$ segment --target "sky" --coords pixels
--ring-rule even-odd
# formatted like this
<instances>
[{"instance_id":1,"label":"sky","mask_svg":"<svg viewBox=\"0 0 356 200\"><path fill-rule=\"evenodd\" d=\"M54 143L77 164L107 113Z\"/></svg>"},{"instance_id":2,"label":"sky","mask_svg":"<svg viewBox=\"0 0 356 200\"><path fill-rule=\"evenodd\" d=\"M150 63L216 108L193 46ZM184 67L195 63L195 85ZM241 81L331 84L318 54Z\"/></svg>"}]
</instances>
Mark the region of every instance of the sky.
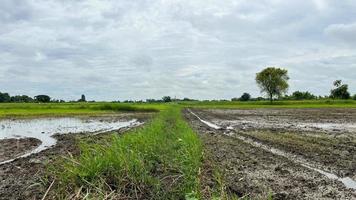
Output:
<instances>
[{"instance_id":1,"label":"sky","mask_svg":"<svg viewBox=\"0 0 356 200\"><path fill-rule=\"evenodd\" d=\"M352 0L220 0L50 0L0 0L0 92L33 96L40 94L47 94L54 98L67 100L78 99L84 93L88 100L114 100L160 98L167 95L179 98L187 97L197 99L228 99L241 96L244 91L256 97L261 95L255 81L256 73L267 67L274 66L287 69L290 77L289 93L298 90L311 92L317 95L329 95L333 80L340 79L348 85L352 94L356 93L356 1Z\"/></svg>"}]
</instances>

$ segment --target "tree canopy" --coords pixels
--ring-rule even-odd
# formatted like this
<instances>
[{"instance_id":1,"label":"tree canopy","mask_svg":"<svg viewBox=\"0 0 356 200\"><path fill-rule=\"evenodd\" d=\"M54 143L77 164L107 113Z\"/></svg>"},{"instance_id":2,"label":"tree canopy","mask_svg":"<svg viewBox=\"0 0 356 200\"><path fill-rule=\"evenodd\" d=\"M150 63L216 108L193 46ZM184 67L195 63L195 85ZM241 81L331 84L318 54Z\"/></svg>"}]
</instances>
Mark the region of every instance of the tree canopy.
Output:
<instances>
[{"instance_id":1,"label":"tree canopy","mask_svg":"<svg viewBox=\"0 0 356 200\"><path fill-rule=\"evenodd\" d=\"M171 102L172 101L170 96L166 96L162 97L163 102Z\"/></svg>"},{"instance_id":2,"label":"tree canopy","mask_svg":"<svg viewBox=\"0 0 356 200\"><path fill-rule=\"evenodd\" d=\"M38 103L39 102L45 103L50 102L51 98L47 95L37 95L36 97L35 95L35 99Z\"/></svg>"},{"instance_id":3,"label":"tree canopy","mask_svg":"<svg viewBox=\"0 0 356 200\"><path fill-rule=\"evenodd\" d=\"M335 89L332 89L331 92L330 97L336 99L349 99L350 97L350 93L348 91L348 85L346 84L342 84L342 81L340 80L335 80L333 84L335 87Z\"/></svg>"},{"instance_id":4,"label":"tree canopy","mask_svg":"<svg viewBox=\"0 0 356 200\"><path fill-rule=\"evenodd\" d=\"M262 93L266 93L271 102L275 96L279 97L283 95L283 94L287 92L289 86L287 81L289 80L288 71L285 69L277 68L273 67L269 67L256 74L256 80L257 84L260 88Z\"/></svg>"},{"instance_id":5,"label":"tree canopy","mask_svg":"<svg viewBox=\"0 0 356 200\"><path fill-rule=\"evenodd\" d=\"M10 102L11 98L9 94L7 93L1 93L0 91L0 102Z\"/></svg>"},{"instance_id":6,"label":"tree canopy","mask_svg":"<svg viewBox=\"0 0 356 200\"><path fill-rule=\"evenodd\" d=\"M84 94L82 94L80 100L79 98L78 102L86 102L86 98Z\"/></svg>"},{"instance_id":7,"label":"tree canopy","mask_svg":"<svg viewBox=\"0 0 356 200\"><path fill-rule=\"evenodd\" d=\"M241 101L249 101L251 99L251 95L248 93L243 93L241 97L238 99Z\"/></svg>"}]
</instances>

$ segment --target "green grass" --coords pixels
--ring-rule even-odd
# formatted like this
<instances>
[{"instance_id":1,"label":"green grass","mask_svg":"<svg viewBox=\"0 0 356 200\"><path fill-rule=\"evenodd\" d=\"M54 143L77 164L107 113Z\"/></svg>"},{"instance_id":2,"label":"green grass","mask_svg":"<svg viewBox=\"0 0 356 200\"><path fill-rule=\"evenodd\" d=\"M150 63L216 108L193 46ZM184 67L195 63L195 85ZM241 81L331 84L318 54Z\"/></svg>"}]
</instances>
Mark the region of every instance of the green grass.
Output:
<instances>
[{"instance_id":1,"label":"green grass","mask_svg":"<svg viewBox=\"0 0 356 200\"><path fill-rule=\"evenodd\" d=\"M271 104L269 101L250 101L246 102L234 101L235 102L227 101L193 101L185 102L183 101L175 103L107 103L103 102L91 103L46 103L42 104L36 103L0 103L0 118L15 117L26 117L49 116L87 115L95 115L108 114L118 112L152 112L164 110L173 104L178 104L183 107L213 108L228 109L243 109L266 108L356 108L356 100L305 100L303 101L276 101Z\"/></svg>"},{"instance_id":2,"label":"green grass","mask_svg":"<svg viewBox=\"0 0 356 200\"><path fill-rule=\"evenodd\" d=\"M101 199L111 193L111 197L127 199L127 198L164 199L184 199L186 195L192 196L199 198L199 181L198 176L202 161L202 146L198 137L184 120L181 115L180 108L176 106L172 106L168 109L164 110L148 124L141 128L129 132L120 137L114 135L111 141L106 144L82 144L80 157L74 158L69 158L69 161L61 162L52 171L58 183L55 193L59 198L68 198L79 191L81 198L89 192L88 199Z\"/></svg>"},{"instance_id":3,"label":"green grass","mask_svg":"<svg viewBox=\"0 0 356 200\"><path fill-rule=\"evenodd\" d=\"M139 103L135 104L119 103L97 103L41 103L43 104L35 103L0 103L0 118L13 117L25 117L48 116L57 116L80 115L93 115L108 114L118 112L154 112L166 109L167 106L163 104L149 104Z\"/></svg>"},{"instance_id":4,"label":"green grass","mask_svg":"<svg viewBox=\"0 0 356 200\"><path fill-rule=\"evenodd\" d=\"M290 101L275 101L272 103L268 101L249 101L245 102L239 101L199 101L183 102L179 102L180 105L187 107L209 108L232 109L243 109L266 108L356 108L356 100L312 100L294 101L288 100Z\"/></svg>"}]
</instances>

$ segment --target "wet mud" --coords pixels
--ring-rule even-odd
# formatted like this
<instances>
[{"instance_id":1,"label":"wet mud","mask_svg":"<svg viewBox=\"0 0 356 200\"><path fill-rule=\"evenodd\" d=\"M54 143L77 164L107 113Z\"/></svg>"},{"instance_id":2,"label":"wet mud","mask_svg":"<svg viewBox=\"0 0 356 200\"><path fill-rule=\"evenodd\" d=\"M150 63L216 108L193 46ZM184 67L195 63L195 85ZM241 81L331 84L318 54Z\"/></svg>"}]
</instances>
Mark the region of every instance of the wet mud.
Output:
<instances>
[{"instance_id":1,"label":"wet mud","mask_svg":"<svg viewBox=\"0 0 356 200\"><path fill-rule=\"evenodd\" d=\"M301 111L293 109L283 110L276 109L244 110L196 110L192 113L186 110L185 115L187 119L199 134L203 141L207 152L213 161L223 172L228 190L241 197L245 195L255 199L266 199L268 195L272 195L274 199L356 199L355 190L348 188L337 178L331 178L312 168L313 166L322 167L327 166L335 171L341 171L341 178L347 174L353 177L353 165L355 161L352 157L340 163L348 163L348 167L343 171L341 167L335 167L335 164L340 157L334 157L334 162L327 165L320 153L323 149L316 151L317 147L327 146L330 150L337 149L341 146L351 151L354 146L352 142L354 132L350 129L346 131L336 131L328 129L321 130L317 128L310 130L296 128L292 129L282 125L286 122L296 127L298 123L348 123L353 125L355 118L353 110L350 115L348 110L321 109L305 110ZM271 148L280 149L293 157L290 157L271 151ZM304 167L303 162L308 162L315 157L319 158L310 165ZM298 136L296 142L287 139L290 135ZM314 147L315 140L319 140L323 140L313 149L308 147ZM300 138L314 138L314 140L306 141ZM266 126L260 124L261 120L266 124L275 124ZM277 137L273 135L287 133L289 134ZM203 121L211 123L220 128L211 126ZM335 145L331 145L324 141L332 141ZM263 148L255 143L267 146L269 148ZM289 141L290 145L284 145L285 141ZM338 116L337 120L333 121L334 116ZM344 115L346 119L339 119ZM261 133L264 137L257 135ZM250 139L250 143L245 140ZM294 149L289 147L294 145ZM297 161L301 158L302 162ZM245 123L251 121L254 123ZM336 143L341 141L345 143ZM309 157L305 155L314 155ZM301 147L305 149L297 149Z\"/></svg>"},{"instance_id":2,"label":"wet mud","mask_svg":"<svg viewBox=\"0 0 356 200\"><path fill-rule=\"evenodd\" d=\"M88 139L98 141L113 133L121 134L132 128L132 125L114 130L107 130L96 134L84 132L80 133L55 134L52 136L57 142L51 147L25 157L18 158L11 162L0 165L0 199L8 200L9 199L42 199L48 187L48 180L46 180L47 171L50 164L55 162L58 157L65 157L79 155L80 151L78 145L79 141ZM21 145L24 146L23 150L14 150L18 139L7 139L0 140L1 144L7 144L7 146L4 150L9 149L14 151L9 154L5 152L5 156L1 159L5 159L22 154L17 152L22 152L30 150L40 145L39 140L25 138L19 140L25 144ZM134 118L143 123L152 117L152 114L141 113L139 114L123 114L119 115L102 117L99 120L125 121Z\"/></svg>"},{"instance_id":3,"label":"wet mud","mask_svg":"<svg viewBox=\"0 0 356 200\"><path fill-rule=\"evenodd\" d=\"M356 130L352 130L356 123L356 109L325 109L269 109L247 110L197 110L194 112L206 120L222 127L227 127L240 135L285 151L304 158L310 162L313 167L320 168L320 167L341 177L349 177L356 181Z\"/></svg>"},{"instance_id":4,"label":"wet mud","mask_svg":"<svg viewBox=\"0 0 356 200\"><path fill-rule=\"evenodd\" d=\"M245 109L241 110L235 109L220 109L196 110L197 114L202 115L208 120L216 124L229 125L242 130L271 130L275 131L280 130L285 130L297 132L310 132L314 134L319 133L323 133L331 137L345 137L350 136L355 140L356 126L356 109L351 108L341 109L321 108L323 109Z\"/></svg>"},{"instance_id":5,"label":"wet mud","mask_svg":"<svg viewBox=\"0 0 356 200\"><path fill-rule=\"evenodd\" d=\"M86 132L86 133L97 134L101 132L105 132L119 129L125 127L131 127L140 125L140 122L136 119L125 119L123 116L119 117L115 116L99 117L85 117L68 117L46 118L28 119L4 120L0 120L0 142L3 140L33 138L40 140L40 144L35 148L20 155L11 157L12 151L7 154L8 159L6 160L0 161L0 165L6 163L11 162L15 159L28 156L32 154L40 152L46 149L50 148L56 144L56 140L52 135L59 134L72 134ZM18 145L17 143L12 143L14 147L11 149L16 150ZM27 141L31 143L31 140Z\"/></svg>"},{"instance_id":6,"label":"wet mud","mask_svg":"<svg viewBox=\"0 0 356 200\"><path fill-rule=\"evenodd\" d=\"M23 138L17 139L11 138L13 139L6 139L0 140L0 163L7 160L23 155L27 152L32 150L38 147L41 143L41 141L35 138Z\"/></svg>"}]
</instances>

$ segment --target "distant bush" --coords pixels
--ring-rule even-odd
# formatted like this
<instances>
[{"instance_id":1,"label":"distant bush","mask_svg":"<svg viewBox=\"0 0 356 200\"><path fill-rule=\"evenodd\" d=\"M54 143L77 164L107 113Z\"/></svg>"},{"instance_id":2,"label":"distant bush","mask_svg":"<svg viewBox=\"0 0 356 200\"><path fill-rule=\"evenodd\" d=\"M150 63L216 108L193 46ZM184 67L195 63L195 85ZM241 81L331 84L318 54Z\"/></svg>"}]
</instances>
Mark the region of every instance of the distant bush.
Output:
<instances>
[{"instance_id":1,"label":"distant bush","mask_svg":"<svg viewBox=\"0 0 356 200\"><path fill-rule=\"evenodd\" d=\"M163 102L163 100L159 99L160 100L152 99L146 99L146 102L149 103L156 103Z\"/></svg>"},{"instance_id":2,"label":"distant bush","mask_svg":"<svg viewBox=\"0 0 356 200\"><path fill-rule=\"evenodd\" d=\"M39 102L46 103L51 101L51 97L50 97L47 95L38 95L36 96L35 97L35 101Z\"/></svg>"},{"instance_id":3,"label":"distant bush","mask_svg":"<svg viewBox=\"0 0 356 200\"><path fill-rule=\"evenodd\" d=\"M78 102L86 102L86 98L84 94L82 94L80 100L79 98Z\"/></svg>"},{"instance_id":4,"label":"distant bush","mask_svg":"<svg viewBox=\"0 0 356 200\"><path fill-rule=\"evenodd\" d=\"M7 93L1 93L0 91L0 103L10 102L11 98L9 94Z\"/></svg>"},{"instance_id":5,"label":"distant bush","mask_svg":"<svg viewBox=\"0 0 356 200\"><path fill-rule=\"evenodd\" d=\"M258 101L262 101L266 100L266 99L262 97L258 97L253 100Z\"/></svg>"},{"instance_id":6,"label":"distant bush","mask_svg":"<svg viewBox=\"0 0 356 200\"><path fill-rule=\"evenodd\" d=\"M185 97L186 98L184 98L180 101L196 101L196 100Z\"/></svg>"},{"instance_id":7,"label":"distant bush","mask_svg":"<svg viewBox=\"0 0 356 200\"><path fill-rule=\"evenodd\" d=\"M354 97L351 99L356 100L356 94L352 96Z\"/></svg>"},{"instance_id":8,"label":"distant bush","mask_svg":"<svg viewBox=\"0 0 356 200\"><path fill-rule=\"evenodd\" d=\"M162 97L163 102L171 102L172 101L170 96L166 96Z\"/></svg>"},{"instance_id":9,"label":"distant bush","mask_svg":"<svg viewBox=\"0 0 356 200\"><path fill-rule=\"evenodd\" d=\"M236 97L231 99L231 101L247 101L251 100L251 95L248 93L243 93L241 97L240 98L236 98Z\"/></svg>"},{"instance_id":10,"label":"distant bush","mask_svg":"<svg viewBox=\"0 0 356 200\"><path fill-rule=\"evenodd\" d=\"M241 101L249 101L251 99L251 95L248 93L243 93L243 95L238 99Z\"/></svg>"},{"instance_id":11,"label":"distant bush","mask_svg":"<svg viewBox=\"0 0 356 200\"><path fill-rule=\"evenodd\" d=\"M299 91L295 91L290 97L289 95L289 99L298 100L309 100L316 99L317 97L309 92L308 91L304 92Z\"/></svg>"}]
</instances>

